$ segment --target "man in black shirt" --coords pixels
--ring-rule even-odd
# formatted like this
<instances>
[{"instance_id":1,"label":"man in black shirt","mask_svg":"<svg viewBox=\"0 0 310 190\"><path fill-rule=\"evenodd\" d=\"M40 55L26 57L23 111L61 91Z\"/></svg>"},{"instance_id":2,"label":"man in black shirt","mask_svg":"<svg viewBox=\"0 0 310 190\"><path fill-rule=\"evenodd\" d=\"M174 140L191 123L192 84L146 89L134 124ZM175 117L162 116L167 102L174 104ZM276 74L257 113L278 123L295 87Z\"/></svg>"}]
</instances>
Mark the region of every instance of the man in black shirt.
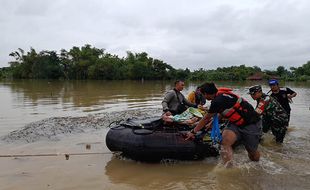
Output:
<instances>
[{"instance_id":1,"label":"man in black shirt","mask_svg":"<svg viewBox=\"0 0 310 190\"><path fill-rule=\"evenodd\" d=\"M293 100L291 99L297 95L297 93L292 90L291 89L286 87L287 88L280 88L279 85L278 81L276 79L272 79L268 81L269 85L271 89L271 96L275 98L281 105L287 113L290 120L290 113L291 109L289 103ZM288 122L287 125L288 127Z\"/></svg>"},{"instance_id":2,"label":"man in black shirt","mask_svg":"<svg viewBox=\"0 0 310 190\"><path fill-rule=\"evenodd\" d=\"M212 117L216 114L220 114L225 118L229 120L229 124L224 130L222 134L221 152L221 156L225 166L231 166L233 154L232 145L239 141L243 143L248 153L248 157L253 161L259 161L260 155L259 151L257 150L261 133L261 120L259 116L251 105L247 101L231 92L221 92L215 87L214 83L206 83L202 85L201 91L204 95L207 100L211 100L210 108L207 114L200 121L194 129L187 133L187 139L192 139L196 133L211 121ZM209 124L207 128L210 126Z\"/></svg>"}]
</instances>

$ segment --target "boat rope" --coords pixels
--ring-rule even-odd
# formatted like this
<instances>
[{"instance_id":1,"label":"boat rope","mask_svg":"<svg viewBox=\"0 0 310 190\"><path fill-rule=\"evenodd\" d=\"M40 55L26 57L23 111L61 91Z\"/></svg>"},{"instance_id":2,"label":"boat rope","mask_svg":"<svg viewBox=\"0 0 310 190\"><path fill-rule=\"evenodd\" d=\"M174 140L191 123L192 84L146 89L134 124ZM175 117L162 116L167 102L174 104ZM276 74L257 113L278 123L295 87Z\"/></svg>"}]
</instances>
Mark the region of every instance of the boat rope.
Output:
<instances>
[{"instance_id":1,"label":"boat rope","mask_svg":"<svg viewBox=\"0 0 310 190\"><path fill-rule=\"evenodd\" d=\"M110 126L115 123L115 125L119 125L123 120L124 122L124 119L119 119L121 120L112 121L108 126L108 128L113 128L116 126L112 127Z\"/></svg>"},{"instance_id":2,"label":"boat rope","mask_svg":"<svg viewBox=\"0 0 310 190\"><path fill-rule=\"evenodd\" d=\"M161 131L159 130L166 131L171 133L175 133L178 135L184 136L184 133L181 132L178 126L170 127L163 127L160 125L149 126L145 126L142 124L138 124L140 123L133 124L127 123L130 120L128 119L126 120L127 122L123 122L126 121L122 119L122 120L115 121L111 122L108 126L110 129L117 130L122 130L124 127L132 129L132 132L137 135L150 135L154 133L156 131ZM175 135L175 141L177 144L177 139ZM189 130L190 129L186 130L189 131Z\"/></svg>"},{"instance_id":3,"label":"boat rope","mask_svg":"<svg viewBox=\"0 0 310 190\"><path fill-rule=\"evenodd\" d=\"M52 153L36 154L10 154L0 155L0 158L17 157L46 157L61 156L65 156L65 157L68 161L69 156L75 156L92 155L97 155L114 154L111 152L88 152L90 153L84 152L86 153Z\"/></svg>"},{"instance_id":4,"label":"boat rope","mask_svg":"<svg viewBox=\"0 0 310 190\"><path fill-rule=\"evenodd\" d=\"M213 143L213 144L220 143L221 143L222 139L222 138L219 125L218 115L216 113L213 118L213 125L212 129L211 134L210 136Z\"/></svg>"},{"instance_id":5,"label":"boat rope","mask_svg":"<svg viewBox=\"0 0 310 190\"><path fill-rule=\"evenodd\" d=\"M151 127L151 128L143 126L142 124L132 125L122 121L126 121L122 119L120 120L111 122L108 126L108 128L115 130L119 129L120 130L124 128L131 128L133 133L137 135L148 135L153 134L157 129L158 131L158 127ZM140 129L144 129L143 131ZM128 122L128 119L127 120Z\"/></svg>"}]
</instances>

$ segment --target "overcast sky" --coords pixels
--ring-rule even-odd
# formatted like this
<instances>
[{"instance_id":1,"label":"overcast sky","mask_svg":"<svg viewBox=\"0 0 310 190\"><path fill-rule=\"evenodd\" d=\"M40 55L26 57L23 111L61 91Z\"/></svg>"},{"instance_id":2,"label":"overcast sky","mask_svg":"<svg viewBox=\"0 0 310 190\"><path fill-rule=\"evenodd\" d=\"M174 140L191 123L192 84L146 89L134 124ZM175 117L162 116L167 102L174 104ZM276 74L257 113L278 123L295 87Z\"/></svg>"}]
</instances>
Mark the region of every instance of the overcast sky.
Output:
<instances>
[{"instance_id":1,"label":"overcast sky","mask_svg":"<svg viewBox=\"0 0 310 190\"><path fill-rule=\"evenodd\" d=\"M298 67L310 60L310 1L306 0L175 0L0 0L0 67L8 66L10 60L9 53L21 48L27 51L32 47L38 51L45 50L54 50L58 51L63 48L68 50L74 46L82 46L86 44L105 49L108 53L116 54L122 57L126 55L126 51L139 52L145 51L152 57L162 60L176 68L188 68L192 70L201 68L210 69L235 65L259 66L263 69L274 69L282 65L288 68L292 66Z\"/></svg>"}]
</instances>

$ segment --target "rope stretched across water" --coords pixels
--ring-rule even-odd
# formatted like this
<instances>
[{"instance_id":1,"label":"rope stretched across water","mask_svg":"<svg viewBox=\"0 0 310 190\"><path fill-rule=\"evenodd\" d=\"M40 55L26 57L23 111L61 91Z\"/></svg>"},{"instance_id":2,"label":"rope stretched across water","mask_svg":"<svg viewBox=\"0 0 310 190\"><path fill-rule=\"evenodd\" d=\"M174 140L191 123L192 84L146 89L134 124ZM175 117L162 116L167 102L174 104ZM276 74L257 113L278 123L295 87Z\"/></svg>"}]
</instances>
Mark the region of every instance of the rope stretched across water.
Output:
<instances>
[{"instance_id":1,"label":"rope stretched across water","mask_svg":"<svg viewBox=\"0 0 310 190\"><path fill-rule=\"evenodd\" d=\"M54 153L38 154L12 154L0 155L0 158L17 157L40 157L57 156L65 156L66 158L71 155L73 156L78 155L76 156L85 155L97 155L104 154L102 155L107 154L114 154L111 152L92 152L88 153Z\"/></svg>"}]
</instances>

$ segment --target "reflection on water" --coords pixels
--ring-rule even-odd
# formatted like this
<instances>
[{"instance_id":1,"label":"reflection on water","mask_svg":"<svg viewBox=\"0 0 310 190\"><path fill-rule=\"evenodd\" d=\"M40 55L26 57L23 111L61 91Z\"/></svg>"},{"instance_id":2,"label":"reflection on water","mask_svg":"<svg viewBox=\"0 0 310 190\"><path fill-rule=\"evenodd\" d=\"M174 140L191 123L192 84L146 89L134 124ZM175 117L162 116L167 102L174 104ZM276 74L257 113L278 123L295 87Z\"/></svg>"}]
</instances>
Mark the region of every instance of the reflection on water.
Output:
<instances>
[{"instance_id":1,"label":"reflection on water","mask_svg":"<svg viewBox=\"0 0 310 190\"><path fill-rule=\"evenodd\" d=\"M168 163L163 162L159 164L152 164L136 162L131 160L121 159L116 157L112 157L105 167L106 172L105 173L113 183L120 184L126 184L133 187L135 189L216 189L215 182L215 176L210 175L210 171L214 169L216 165L216 160L211 158L210 157L211 162L204 161L200 162L185 162L175 161L175 163L172 161L166 162Z\"/></svg>"},{"instance_id":2,"label":"reflection on water","mask_svg":"<svg viewBox=\"0 0 310 190\"><path fill-rule=\"evenodd\" d=\"M0 109L3 113L0 118L0 135L6 131L19 128L30 122L37 121L45 118L57 116L84 116L88 114L135 109L140 108L159 108L162 97L165 91L171 88L170 82L151 82L129 81L58 81L36 80L20 80L22 81L0 82L0 89L2 105Z\"/></svg>"},{"instance_id":3,"label":"reflection on water","mask_svg":"<svg viewBox=\"0 0 310 190\"><path fill-rule=\"evenodd\" d=\"M165 90L165 85L161 83L151 82L115 81L64 81L49 81L35 80L33 81L21 81L4 84L5 86L9 86L12 92L12 93L20 95L16 97L16 101L23 101L31 105L46 104L68 104L74 107L89 107L104 104L113 104L125 102L142 102L155 100L162 95Z\"/></svg>"},{"instance_id":4,"label":"reflection on water","mask_svg":"<svg viewBox=\"0 0 310 190\"><path fill-rule=\"evenodd\" d=\"M55 189L224 189L270 189L274 190L291 189L309 189L310 185L310 116L310 83L287 83L286 85L296 91L298 95L291 106L292 108L290 128L283 145L274 144L273 135L266 135L259 148L262 154L260 162L250 162L243 147L237 148L234 157L235 168L231 169L223 169L218 158L208 158L202 161L192 162L168 161L157 164L147 164L124 159L94 156L87 157L74 157L68 161L54 159L46 160L37 158L27 159L8 159L0 163L8 172L4 170L1 175L8 187L15 187L19 189L26 186L30 189L46 189L46 184L57 185ZM115 111L134 110L142 108L160 108L164 92L172 88L172 82L152 81L101 81L31 81L0 82L1 105L0 126L0 136L4 135L31 122L55 116L86 116L97 113ZM84 139L79 136L64 137L57 142L58 146L74 152L80 149L74 145L86 142L99 142L98 151L104 143L104 137L98 130L92 134L81 134ZM30 145L9 145L9 149L4 147L3 150L18 150L21 154L28 147L27 151L32 151L38 149L42 151L57 149L51 142L38 141ZM256 105L247 93L247 88L257 82L224 82L217 85L235 88L235 92L246 98L251 104ZM194 90L198 83L189 83L183 91L185 95ZM264 92L268 91L269 87L262 83ZM8 179L19 179L18 183L14 180L7 182ZM22 166L21 170L14 166ZM39 182L40 186L33 185ZM64 178L69 178L70 183ZM87 172L91 168L93 172ZM105 146L103 151L107 151Z\"/></svg>"}]
</instances>

